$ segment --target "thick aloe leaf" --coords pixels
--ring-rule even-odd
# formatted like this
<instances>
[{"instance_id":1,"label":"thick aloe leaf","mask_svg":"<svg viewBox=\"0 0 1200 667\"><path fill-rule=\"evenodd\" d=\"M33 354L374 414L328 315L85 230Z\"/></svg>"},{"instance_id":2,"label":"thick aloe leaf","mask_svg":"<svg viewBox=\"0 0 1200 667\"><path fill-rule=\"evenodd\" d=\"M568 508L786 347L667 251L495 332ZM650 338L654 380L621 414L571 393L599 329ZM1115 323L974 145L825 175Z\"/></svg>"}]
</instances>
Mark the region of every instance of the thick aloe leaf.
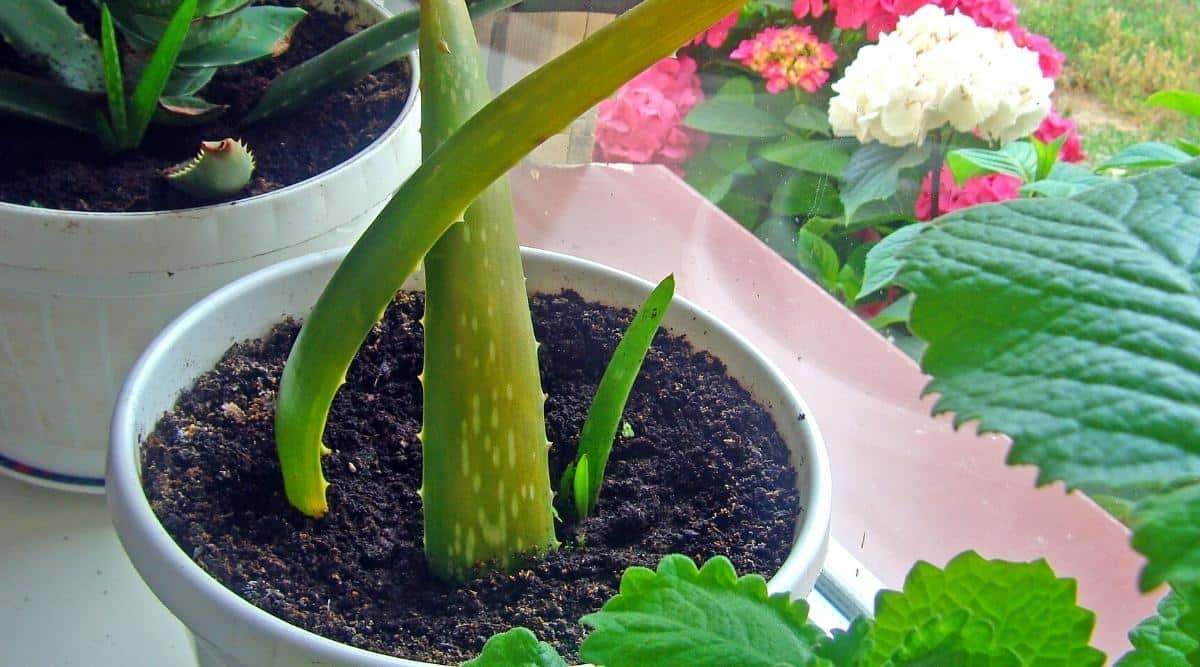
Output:
<instances>
[{"instance_id":1,"label":"thick aloe leaf","mask_svg":"<svg viewBox=\"0 0 1200 667\"><path fill-rule=\"evenodd\" d=\"M403 185L352 249L329 282L296 340L284 371L277 399L276 437L288 498L299 510L315 517L326 513L325 482L320 468L321 440L329 407L356 351L401 284L440 237L455 224L478 195L534 148L637 74L742 4L740 0L647 0L501 94L436 149Z\"/></svg>"},{"instance_id":2,"label":"thick aloe leaf","mask_svg":"<svg viewBox=\"0 0 1200 667\"><path fill-rule=\"evenodd\" d=\"M484 190L465 212L463 220L447 231L425 257L426 295L424 319L423 418L423 500L426 558L432 570L446 579L469 577L480 563L493 562L507 570L526 552L551 550L557 546L554 530L543 394L508 178L501 178ZM422 135L423 153L428 156L491 99L474 31L462 0L423 0L421 10Z\"/></svg>"},{"instance_id":3,"label":"thick aloe leaf","mask_svg":"<svg viewBox=\"0 0 1200 667\"><path fill-rule=\"evenodd\" d=\"M180 127L200 125L212 121L228 109L227 105L215 104L199 98L190 96L161 96L153 118L155 124Z\"/></svg>"},{"instance_id":4,"label":"thick aloe leaf","mask_svg":"<svg viewBox=\"0 0 1200 667\"><path fill-rule=\"evenodd\" d=\"M45 64L56 81L82 91L98 93L104 91L101 46L53 0L5 0L0 3L0 35L19 52L32 61Z\"/></svg>"},{"instance_id":5,"label":"thick aloe leaf","mask_svg":"<svg viewBox=\"0 0 1200 667\"><path fill-rule=\"evenodd\" d=\"M125 140L123 148L132 148L139 145L157 108L158 101L164 90L188 32L188 27L194 15L198 0L182 0L176 12L172 17L163 33L162 39L157 45L140 78L131 98L128 113L128 124L123 135Z\"/></svg>"},{"instance_id":6,"label":"thick aloe leaf","mask_svg":"<svg viewBox=\"0 0 1200 667\"><path fill-rule=\"evenodd\" d=\"M953 664L990 665L1058 665L1064 667L1102 666L1105 655L1088 645L1095 622L1095 614L1077 606L1075 580L1058 579L1045 561L1023 564L984 559L972 551L953 558L943 570L921 561L909 572L902 591L884 591L876 597L876 614L864 665Z\"/></svg>"},{"instance_id":7,"label":"thick aloe leaf","mask_svg":"<svg viewBox=\"0 0 1200 667\"><path fill-rule=\"evenodd\" d=\"M646 355L673 298L675 286L674 276L670 275L656 286L637 313L614 351L600 382L581 431L577 455L578 467L576 479L585 479L584 484L576 481L574 489L576 507L585 510L578 514L582 518L594 513L605 470L625 405ZM578 497L582 486L584 498Z\"/></svg>"},{"instance_id":8,"label":"thick aloe leaf","mask_svg":"<svg viewBox=\"0 0 1200 667\"><path fill-rule=\"evenodd\" d=\"M278 57L289 48L294 30L307 13L304 9L293 7L258 6L245 9L236 16L232 33L220 42L211 42L185 50L178 59L177 66L187 68L207 68L241 64L268 57Z\"/></svg>"},{"instance_id":9,"label":"thick aloe leaf","mask_svg":"<svg viewBox=\"0 0 1200 667\"><path fill-rule=\"evenodd\" d=\"M97 129L93 122L100 98L86 94L78 90L44 80L0 70L0 113L38 122L48 123L91 134Z\"/></svg>"},{"instance_id":10,"label":"thick aloe leaf","mask_svg":"<svg viewBox=\"0 0 1200 667\"><path fill-rule=\"evenodd\" d=\"M417 47L419 16L418 10L410 10L396 15L350 37L324 52L285 72L271 82L263 96L245 118L243 123L250 123L303 108L319 97L335 90L349 86L362 77L405 56ZM473 19L511 6L521 0L473 0L467 3Z\"/></svg>"},{"instance_id":11,"label":"thick aloe leaf","mask_svg":"<svg viewBox=\"0 0 1200 667\"><path fill-rule=\"evenodd\" d=\"M540 642L530 630L519 627L489 638L481 654L476 658L463 663L462 667L567 667L567 663L560 657L553 647L544 642Z\"/></svg>"},{"instance_id":12,"label":"thick aloe leaf","mask_svg":"<svg viewBox=\"0 0 1200 667\"><path fill-rule=\"evenodd\" d=\"M790 601L786 593L769 596L764 578L755 574L738 577L732 564L724 557L713 557L698 570L693 560L680 554L663 557L655 572L643 567L629 567L622 576L619 595L609 600L600 611L583 617L582 622L594 628L580 647L583 660L609 667L674 667L682 664L691 667L774 667L825 664L813 654L820 639L819 631L807 624L808 605L802 600Z\"/></svg>"},{"instance_id":13,"label":"thick aloe leaf","mask_svg":"<svg viewBox=\"0 0 1200 667\"><path fill-rule=\"evenodd\" d=\"M105 91L109 109L108 126L118 132L123 134L128 126L127 119L125 93L122 68L111 14L106 4L101 6L101 42L104 61Z\"/></svg>"}]
</instances>

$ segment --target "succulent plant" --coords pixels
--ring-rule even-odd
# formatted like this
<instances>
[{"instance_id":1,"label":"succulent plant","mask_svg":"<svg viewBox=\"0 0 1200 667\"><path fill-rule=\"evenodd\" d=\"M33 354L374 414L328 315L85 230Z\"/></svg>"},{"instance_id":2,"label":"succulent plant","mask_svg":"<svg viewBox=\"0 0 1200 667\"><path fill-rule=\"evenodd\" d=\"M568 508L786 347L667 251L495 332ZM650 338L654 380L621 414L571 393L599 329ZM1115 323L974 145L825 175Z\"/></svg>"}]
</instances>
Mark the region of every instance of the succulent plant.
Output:
<instances>
[{"instance_id":1,"label":"succulent plant","mask_svg":"<svg viewBox=\"0 0 1200 667\"><path fill-rule=\"evenodd\" d=\"M227 138L220 141L203 141L195 158L167 169L164 175L172 186L201 200L220 198L238 193L248 185L256 165L254 155L241 140Z\"/></svg>"},{"instance_id":2,"label":"succulent plant","mask_svg":"<svg viewBox=\"0 0 1200 667\"><path fill-rule=\"evenodd\" d=\"M507 181L500 178L524 155L639 72L739 6L742 0L648 0L490 101L464 0L422 0L420 50L422 61L424 162L399 190L340 265L303 327L287 361L276 402L276 440L287 496L298 510L317 518L327 511L321 463L323 430L331 402L359 346L404 280L423 259L426 271L425 366L421 375L424 402L422 499L424 506L426 558L433 572L447 579L460 579L487 565L504 568L555 546L541 385ZM592 502L592 471L576 475L577 501ZM594 429L600 433L615 433L621 410L600 409L595 414L613 422ZM641 359L641 354L622 355L619 364Z\"/></svg>"}]
</instances>

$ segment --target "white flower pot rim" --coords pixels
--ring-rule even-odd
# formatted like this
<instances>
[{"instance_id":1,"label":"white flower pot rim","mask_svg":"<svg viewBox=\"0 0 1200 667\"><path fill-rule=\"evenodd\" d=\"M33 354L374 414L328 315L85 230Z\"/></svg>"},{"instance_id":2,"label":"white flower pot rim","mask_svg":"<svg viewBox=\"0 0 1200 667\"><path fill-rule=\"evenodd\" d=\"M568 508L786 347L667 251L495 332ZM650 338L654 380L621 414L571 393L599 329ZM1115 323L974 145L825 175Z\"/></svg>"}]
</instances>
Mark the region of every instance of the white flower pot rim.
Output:
<instances>
[{"instance_id":1,"label":"white flower pot rim","mask_svg":"<svg viewBox=\"0 0 1200 667\"><path fill-rule=\"evenodd\" d=\"M64 216L101 223L113 218L123 221L132 221L142 218L161 215L165 213L184 214L204 213L216 209L251 204L265 198L283 195L295 190L312 186L314 182L352 167L352 164L377 151L414 112L419 95L419 71L415 54L411 53L403 58L409 62L410 87L404 104L394 121L369 144L334 166L293 184L255 195L215 204L204 204L186 208L123 212L115 211L85 211L36 207L0 201L0 221L6 210L18 209L32 222L59 220ZM14 224L6 220L3 224Z\"/></svg>"},{"instance_id":2,"label":"white flower pot rim","mask_svg":"<svg viewBox=\"0 0 1200 667\"><path fill-rule=\"evenodd\" d=\"M189 308L159 334L134 365L117 401L111 425L111 439L106 476L108 504L120 537L129 552L129 534L137 533L168 566L177 585L187 589L192 596L206 598L221 612L277 642L303 645L315 659L338 664L385 667L440 667L433 664L389 656L346 645L297 627L251 604L203 571L175 542L156 517L144 494L140 478L140 440L136 428L136 397L151 390L150 372L183 337L191 326L210 317L222 304L255 291L259 285L341 261L348 248L314 253L276 264L232 282ZM807 438L806 459L808 495L802 518L795 525L795 540L790 554L768 585L773 593L788 590L806 577L810 586L828 545L832 502L831 473L823 439L810 411L789 382L765 357L734 331L681 296L674 297L673 310L688 309L705 327L740 344L773 384L790 389L786 398L791 409L806 416L799 424ZM564 262L607 277L638 283L648 293L654 286L648 281L597 263L549 251L522 248L523 259ZM131 552L136 567L139 559Z\"/></svg>"}]
</instances>

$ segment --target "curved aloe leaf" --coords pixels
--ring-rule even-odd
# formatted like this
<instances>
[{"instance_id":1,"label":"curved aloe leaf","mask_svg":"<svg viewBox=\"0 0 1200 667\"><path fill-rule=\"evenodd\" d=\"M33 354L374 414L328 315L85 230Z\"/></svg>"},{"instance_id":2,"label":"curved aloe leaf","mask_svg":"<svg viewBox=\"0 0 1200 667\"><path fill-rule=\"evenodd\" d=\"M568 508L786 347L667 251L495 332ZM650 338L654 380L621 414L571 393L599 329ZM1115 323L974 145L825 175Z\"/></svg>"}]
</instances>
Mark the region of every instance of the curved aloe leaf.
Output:
<instances>
[{"instance_id":1,"label":"curved aloe leaf","mask_svg":"<svg viewBox=\"0 0 1200 667\"><path fill-rule=\"evenodd\" d=\"M293 7L258 6L246 9L237 15L234 32L222 41L204 44L185 50L180 56L176 66L184 68L204 68L237 65L268 57L277 57L288 50L295 28L308 15L304 9Z\"/></svg>"},{"instance_id":2,"label":"curved aloe leaf","mask_svg":"<svg viewBox=\"0 0 1200 667\"><path fill-rule=\"evenodd\" d=\"M575 482L576 504L581 519L594 513L606 466L625 406L644 359L674 294L675 284L674 275L669 275L653 290L635 316L615 350L597 389L581 432L578 448L576 478L586 478L586 483ZM581 486L585 490L585 500L577 497Z\"/></svg>"},{"instance_id":3,"label":"curved aloe leaf","mask_svg":"<svg viewBox=\"0 0 1200 667\"><path fill-rule=\"evenodd\" d=\"M48 123L90 134L98 132L93 120L97 108L96 96L86 94L76 89L44 80L7 71L0 70L0 113L38 122Z\"/></svg>"},{"instance_id":4,"label":"curved aloe leaf","mask_svg":"<svg viewBox=\"0 0 1200 667\"><path fill-rule=\"evenodd\" d=\"M401 58L416 48L418 39L419 13L416 9L396 15L354 35L316 56L285 72L271 82L263 96L242 121L247 124L303 108L319 97L337 89L349 86L362 77ZM473 0L467 3L470 15L477 18L516 4L519 0Z\"/></svg>"},{"instance_id":5,"label":"curved aloe leaf","mask_svg":"<svg viewBox=\"0 0 1200 667\"><path fill-rule=\"evenodd\" d=\"M327 511L320 455L325 449L321 441L329 408L356 351L397 290L443 233L455 223L478 195L530 151L625 82L742 4L743 0L648 0L498 96L431 154L401 188L348 254L316 303L293 348L283 374L277 399L276 438L288 498L301 512L319 517Z\"/></svg>"},{"instance_id":6,"label":"curved aloe leaf","mask_svg":"<svg viewBox=\"0 0 1200 667\"><path fill-rule=\"evenodd\" d=\"M53 0L6 0L0 3L0 35L20 53L36 61L45 63L54 79L69 87L88 92L102 92L104 88L100 45Z\"/></svg>"}]
</instances>

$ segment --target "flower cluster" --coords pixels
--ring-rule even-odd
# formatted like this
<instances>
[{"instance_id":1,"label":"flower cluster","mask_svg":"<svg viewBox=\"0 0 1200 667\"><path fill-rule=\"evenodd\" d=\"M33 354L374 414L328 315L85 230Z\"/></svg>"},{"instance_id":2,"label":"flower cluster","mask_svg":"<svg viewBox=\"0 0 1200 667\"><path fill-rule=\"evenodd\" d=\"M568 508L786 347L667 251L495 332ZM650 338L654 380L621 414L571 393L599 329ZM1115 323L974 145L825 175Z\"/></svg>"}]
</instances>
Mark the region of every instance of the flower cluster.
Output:
<instances>
[{"instance_id":1,"label":"flower cluster","mask_svg":"<svg viewBox=\"0 0 1200 667\"><path fill-rule=\"evenodd\" d=\"M657 163L666 165L678 174L683 174L680 165L706 145L707 135L682 127L683 119L703 98L695 60L686 57L664 59L633 79L620 89L617 94L599 105L595 140L594 159L608 162Z\"/></svg>"},{"instance_id":2,"label":"flower cluster","mask_svg":"<svg viewBox=\"0 0 1200 667\"><path fill-rule=\"evenodd\" d=\"M1085 160L1087 156L1082 149L1081 139L1074 121L1059 115L1052 109L1034 135L1040 141L1044 143L1051 143L1064 134L1068 136L1059 151L1059 157L1063 160L1069 162L1079 162Z\"/></svg>"},{"instance_id":3,"label":"flower cluster","mask_svg":"<svg viewBox=\"0 0 1200 667\"><path fill-rule=\"evenodd\" d=\"M830 45L820 41L809 26L790 26L785 28L767 27L752 39L743 41L729 56L763 76L768 92L776 94L795 86L813 93L829 79L829 70L837 59L837 54Z\"/></svg>"},{"instance_id":4,"label":"flower cluster","mask_svg":"<svg viewBox=\"0 0 1200 667\"><path fill-rule=\"evenodd\" d=\"M968 179L962 186L957 185L948 167L943 167L940 175L939 208L938 215L943 215L953 211L981 204L1017 199L1022 181L1017 177L1004 174L995 174ZM936 216L932 215L931 188L931 174L926 174L915 208L916 217L920 220L929 220Z\"/></svg>"},{"instance_id":5,"label":"flower cluster","mask_svg":"<svg viewBox=\"0 0 1200 667\"><path fill-rule=\"evenodd\" d=\"M1049 111L1054 82L1042 76L1036 53L1016 46L1010 34L978 26L973 20L959 13L947 16L939 6L926 6L899 20L895 32L883 34L877 44L864 46L833 89L837 94L830 102L829 119L836 134L855 136L860 142L876 141L896 147L922 143L929 131L948 125L962 132L978 131L982 136L1006 143L1034 132Z\"/></svg>"}]
</instances>

